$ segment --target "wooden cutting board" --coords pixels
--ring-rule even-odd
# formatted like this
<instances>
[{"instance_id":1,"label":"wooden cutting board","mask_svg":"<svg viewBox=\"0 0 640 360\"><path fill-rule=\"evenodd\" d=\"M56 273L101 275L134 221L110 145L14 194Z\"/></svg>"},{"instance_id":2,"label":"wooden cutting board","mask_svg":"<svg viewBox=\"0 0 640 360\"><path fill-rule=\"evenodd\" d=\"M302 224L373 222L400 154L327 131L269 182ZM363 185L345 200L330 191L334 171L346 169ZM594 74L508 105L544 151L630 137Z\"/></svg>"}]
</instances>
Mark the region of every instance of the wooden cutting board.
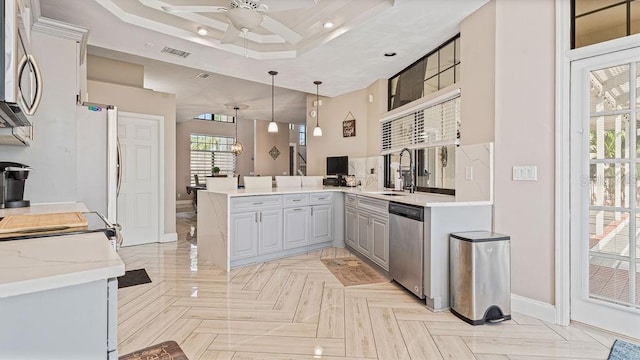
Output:
<instances>
[{"instance_id":1,"label":"wooden cutting board","mask_svg":"<svg viewBox=\"0 0 640 360\"><path fill-rule=\"evenodd\" d=\"M31 233L69 231L79 230L88 226L88 221L81 212L70 212L68 213L36 214L7 216L0 220L0 237L16 236L21 235L27 235Z\"/></svg>"}]
</instances>

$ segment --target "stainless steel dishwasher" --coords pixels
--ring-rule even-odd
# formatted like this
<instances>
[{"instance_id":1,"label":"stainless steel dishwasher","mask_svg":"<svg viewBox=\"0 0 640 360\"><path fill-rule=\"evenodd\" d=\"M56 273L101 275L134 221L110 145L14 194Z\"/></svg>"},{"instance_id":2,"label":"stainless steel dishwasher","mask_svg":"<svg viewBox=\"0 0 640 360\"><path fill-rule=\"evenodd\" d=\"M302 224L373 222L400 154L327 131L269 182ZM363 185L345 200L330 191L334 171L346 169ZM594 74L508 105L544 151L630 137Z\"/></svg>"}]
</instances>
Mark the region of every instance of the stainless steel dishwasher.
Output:
<instances>
[{"instance_id":1,"label":"stainless steel dishwasher","mask_svg":"<svg viewBox=\"0 0 640 360\"><path fill-rule=\"evenodd\" d=\"M424 222L424 207L416 206L393 202L389 202L389 273L390 277L420 298L424 298L423 284Z\"/></svg>"}]
</instances>

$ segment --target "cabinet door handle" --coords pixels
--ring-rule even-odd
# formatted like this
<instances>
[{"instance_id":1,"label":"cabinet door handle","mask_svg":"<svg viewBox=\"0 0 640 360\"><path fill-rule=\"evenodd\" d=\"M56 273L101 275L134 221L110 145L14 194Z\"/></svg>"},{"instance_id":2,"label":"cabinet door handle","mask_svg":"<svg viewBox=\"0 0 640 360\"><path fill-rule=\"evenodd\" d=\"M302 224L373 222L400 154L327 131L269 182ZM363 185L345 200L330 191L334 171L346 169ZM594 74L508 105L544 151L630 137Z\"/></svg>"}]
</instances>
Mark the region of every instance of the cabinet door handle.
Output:
<instances>
[{"instance_id":1,"label":"cabinet door handle","mask_svg":"<svg viewBox=\"0 0 640 360\"><path fill-rule=\"evenodd\" d=\"M259 218L259 222L262 222L262 212L258 213L260 214Z\"/></svg>"},{"instance_id":2,"label":"cabinet door handle","mask_svg":"<svg viewBox=\"0 0 640 360\"><path fill-rule=\"evenodd\" d=\"M262 202L257 202L253 203L253 205L261 205L264 203Z\"/></svg>"},{"instance_id":3,"label":"cabinet door handle","mask_svg":"<svg viewBox=\"0 0 640 360\"><path fill-rule=\"evenodd\" d=\"M301 208L297 208L293 209L293 211L298 212L304 210Z\"/></svg>"},{"instance_id":4,"label":"cabinet door handle","mask_svg":"<svg viewBox=\"0 0 640 360\"><path fill-rule=\"evenodd\" d=\"M256 211L255 216L255 222L258 223L258 214Z\"/></svg>"},{"instance_id":5,"label":"cabinet door handle","mask_svg":"<svg viewBox=\"0 0 640 360\"><path fill-rule=\"evenodd\" d=\"M314 209L315 208L311 207L311 216L315 215L314 214Z\"/></svg>"},{"instance_id":6,"label":"cabinet door handle","mask_svg":"<svg viewBox=\"0 0 640 360\"><path fill-rule=\"evenodd\" d=\"M328 198L326 197L320 197L322 198L318 198L318 200L325 200Z\"/></svg>"},{"instance_id":7,"label":"cabinet door handle","mask_svg":"<svg viewBox=\"0 0 640 360\"><path fill-rule=\"evenodd\" d=\"M294 199L291 201L296 202L298 202L302 200L300 199Z\"/></svg>"}]
</instances>

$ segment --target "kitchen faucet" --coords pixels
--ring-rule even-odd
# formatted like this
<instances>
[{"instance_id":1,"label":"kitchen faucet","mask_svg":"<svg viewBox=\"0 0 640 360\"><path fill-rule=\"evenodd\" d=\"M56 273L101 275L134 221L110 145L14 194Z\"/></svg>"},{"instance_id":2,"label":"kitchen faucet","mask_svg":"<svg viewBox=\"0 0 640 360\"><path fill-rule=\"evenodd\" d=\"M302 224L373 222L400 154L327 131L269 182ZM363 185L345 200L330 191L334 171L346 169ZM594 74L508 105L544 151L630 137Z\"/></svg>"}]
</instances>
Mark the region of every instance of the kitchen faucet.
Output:
<instances>
[{"instance_id":1,"label":"kitchen faucet","mask_svg":"<svg viewBox=\"0 0 640 360\"><path fill-rule=\"evenodd\" d=\"M407 148L403 148L400 152L399 157L400 157L399 164L400 162L400 167L401 169L402 159L403 153L406 151L409 155L409 161L410 183L408 187L410 193L414 193L415 191L415 172L412 154L411 150Z\"/></svg>"}]
</instances>

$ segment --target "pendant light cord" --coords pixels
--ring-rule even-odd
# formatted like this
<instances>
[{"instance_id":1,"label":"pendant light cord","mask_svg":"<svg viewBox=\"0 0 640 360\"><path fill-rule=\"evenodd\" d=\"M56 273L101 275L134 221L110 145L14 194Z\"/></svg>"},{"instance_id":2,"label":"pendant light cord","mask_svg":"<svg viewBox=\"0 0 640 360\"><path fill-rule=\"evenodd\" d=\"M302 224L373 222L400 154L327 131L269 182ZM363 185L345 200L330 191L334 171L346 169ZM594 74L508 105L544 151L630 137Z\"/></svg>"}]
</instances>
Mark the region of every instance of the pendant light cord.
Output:
<instances>
[{"instance_id":1,"label":"pendant light cord","mask_svg":"<svg viewBox=\"0 0 640 360\"><path fill-rule=\"evenodd\" d=\"M234 106L235 114L235 135L236 137L235 142L237 145L238 139L238 129L237 131L238 125L238 112L239 108L237 105L235 108Z\"/></svg>"},{"instance_id":2,"label":"pendant light cord","mask_svg":"<svg viewBox=\"0 0 640 360\"><path fill-rule=\"evenodd\" d=\"M317 106L316 115L316 127L319 127L319 105L320 107L319 100L319 86L320 82L316 81L316 85L317 89L316 94L316 108Z\"/></svg>"}]
</instances>

